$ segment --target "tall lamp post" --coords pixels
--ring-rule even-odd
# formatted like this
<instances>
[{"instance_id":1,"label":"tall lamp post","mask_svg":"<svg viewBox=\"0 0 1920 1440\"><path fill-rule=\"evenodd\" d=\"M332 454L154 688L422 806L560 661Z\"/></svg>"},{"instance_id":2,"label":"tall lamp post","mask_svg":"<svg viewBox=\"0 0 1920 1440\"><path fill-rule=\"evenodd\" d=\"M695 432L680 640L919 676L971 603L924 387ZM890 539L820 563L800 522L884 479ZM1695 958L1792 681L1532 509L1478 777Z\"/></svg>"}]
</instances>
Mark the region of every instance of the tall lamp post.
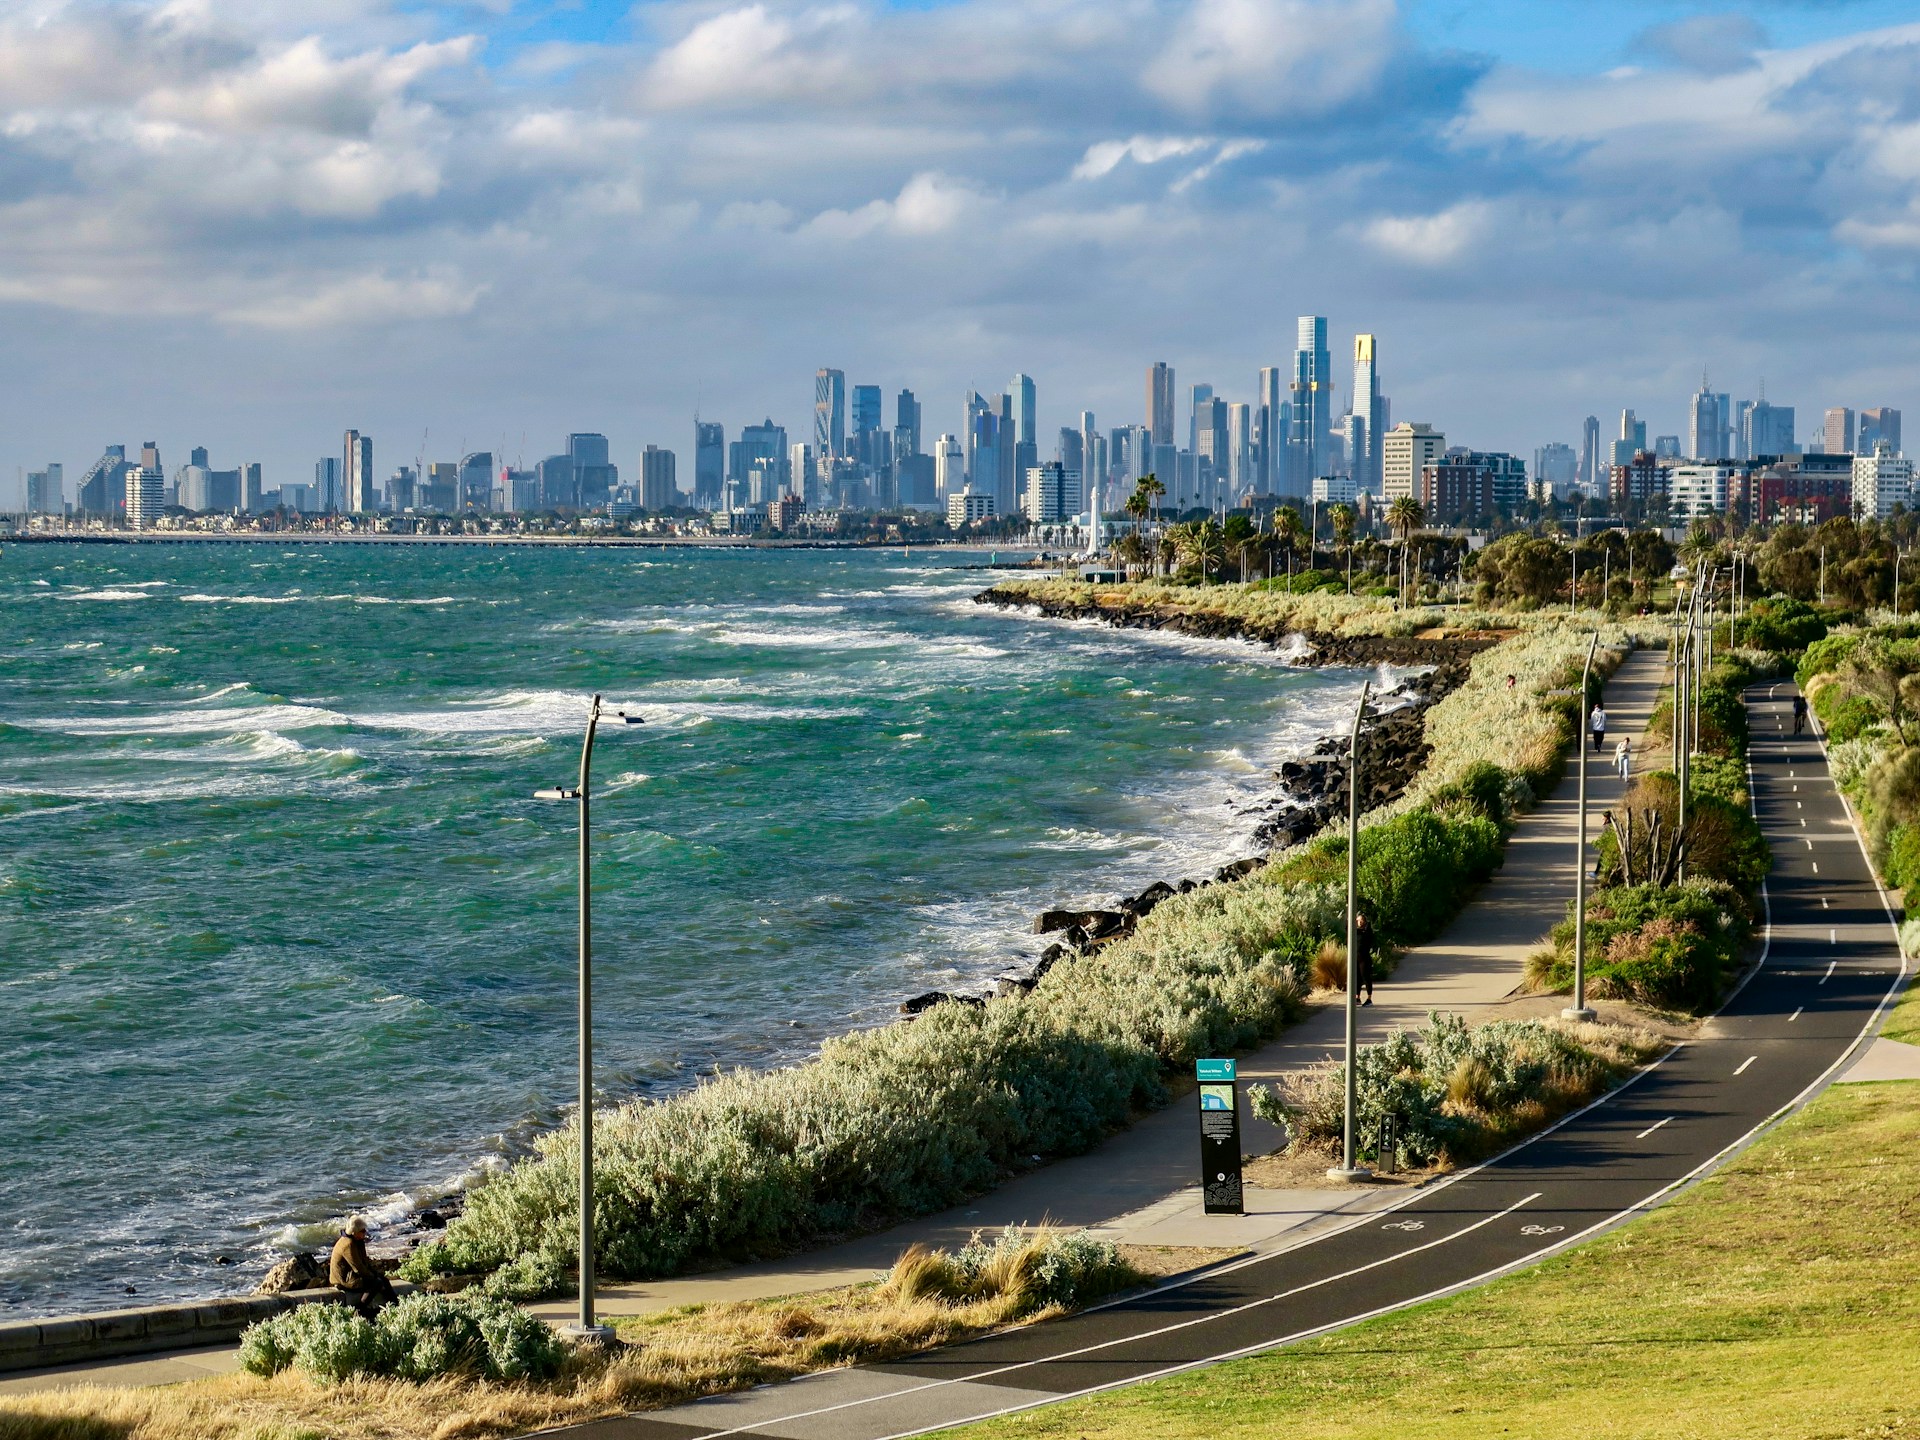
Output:
<instances>
[{"instance_id":1,"label":"tall lamp post","mask_svg":"<svg viewBox=\"0 0 1920 1440\"><path fill-rule=\"evenodd\" d=\"M538 790L534 799L578 802L578 1101L581 1138L579 1180L579 1299L578 1322L562 1330L571 1339L596 1343L612 1342L614 1330L596 1324L594 1307L593 1126L592 1015L589 808L590 766L597 728L602 716L601 697L596 693L590 702L576 787ZM613 717L625 724L642 724L642 720L616 710Z\"/></svg>"},{"instance_id":2,"label":"tall lamp post","mask_svg":"<svg viewBox=\"0 0 1920 1440\"><path fill-rule=\"evenodd\" d=\"M1358 740L1368 701L1371 681L1364 683L1355 714L1350 738L1347 879L1347 948L1345 1018L1345 1060L1342 1164L1328 1172L1331 1178L1350 1182L1369 1178L1372 1172L1357 1163L1357 1039L1358 971L1357 847L1359 804Z\"/></svg>"},{"instance_id":3,"label":"tall lamp post","mask_svg":"<svg viewBox=\"0 0 1920 1440\"><path fill-rule=\"evenodd\" d=\"M1585 995L1585 918L1587 819L1587 704L1592 666L1599 636L1597 629L1591 640L1582 676L1579 711L1581 721L1576 732L1576 744L1579 755L1578 778L1578 830L1576 847L1575 944L1575 964L1573 1005L1563 1010L1564 1018L1581 1021L1593 1021L1597 1013L1587 1005Z\"/></svg>"}]
</instances>

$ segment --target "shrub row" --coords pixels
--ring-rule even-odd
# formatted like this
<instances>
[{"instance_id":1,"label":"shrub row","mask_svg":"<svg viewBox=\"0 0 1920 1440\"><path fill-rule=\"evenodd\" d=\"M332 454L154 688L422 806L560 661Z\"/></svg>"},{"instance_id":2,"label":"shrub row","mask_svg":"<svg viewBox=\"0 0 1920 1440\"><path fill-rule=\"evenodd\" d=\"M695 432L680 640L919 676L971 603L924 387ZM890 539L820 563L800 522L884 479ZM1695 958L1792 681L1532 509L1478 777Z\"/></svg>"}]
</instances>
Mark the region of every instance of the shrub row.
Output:
<instances>
[{"instance_id":1,"label":"shrub row","mask_svg":"<svg viewBox=\"0 0 1920 1440\"><path fill-rule=\"evenodd\" d=\"M549 1378L558 1373L567 1353L563 1344L545 1324L508 1303L483 1296L415 1294L386 1309L370 1322L345 1304L306 1304L249 1327L240 1340L240 1360L246 1371L267 1377L293 1367L327 1383L357 1377L384 1377L423 1382L451 1375L499 1381Z\"/></svg>"},{"instance_id":2,"label":"shrub row","mask_svg":"<svg viewBox=\"0 0 1920 1440\"><path fill-rule=\"evenodd\" d=\"M1697 877L1679 885L1641 885L1604 888L1588 896L1586 984L1590 996L1631 1001L1660 1008L1700 1011L1710 1007L1735 971L1752 930L1752 915L1744 893L1723 881ZM1570 916L1552 931L1552 946L1531 958L1527 978L1534 989L1561 990L1572 985L1574 924Z\"/></svg>"}]
</instances>

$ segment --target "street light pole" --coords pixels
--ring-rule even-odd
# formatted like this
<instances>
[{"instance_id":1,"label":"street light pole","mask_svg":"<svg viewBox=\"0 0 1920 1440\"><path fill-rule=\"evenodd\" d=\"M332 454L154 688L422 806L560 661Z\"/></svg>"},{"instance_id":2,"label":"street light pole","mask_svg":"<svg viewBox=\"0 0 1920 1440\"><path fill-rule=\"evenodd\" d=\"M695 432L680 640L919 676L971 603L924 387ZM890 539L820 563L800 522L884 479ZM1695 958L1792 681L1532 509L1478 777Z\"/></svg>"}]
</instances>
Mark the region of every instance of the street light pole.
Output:
<instances>
[{"instance_id":1,"label":"street light pole","mask_svg":"<svg viewBox=\"0 0 1920 1440\"><path fill-rule=\"evenodd\" d=\"M1328 1173L1331 1178L1349 1182L1369 1178L1371 1171L1357 1164L1357 1034L1358 968L1357 849L1359 806L1358 740L1370 693L1370 680L1364 684L1355 713L1350 739L1349 772L1349 807L1347 845L1347 949L1345 1015L1345 1057L1342 1164Z\"/></svg>"},{"instance_id":2,"label":"street light pole","mask_svg":"<svg viewBox=\"0 0 1920 1440\"><path fill-rule=\"evenodd\" d=\"M1587 786L1588 766L1586 736L1577 732L1575 738L1579 755L1578 776L1578 829L1576 845L1575 946L1575 970L1573 1005L1563 1010L1563 1017L1579 1021L1593 1021L1597 1013L1587 1005L1585 995L1585 956L1586 952L1585 915L1587 826ZM1592 667L1599 636L1597 629L1590 643L1582 678L1580 693L1580 714L1584 723ZM1583 722L1579 730L1587 729Z\"/></svg>"},{"instance_id":3,"label":"street light pole","mask_svg":"<svg viewBox=\"0 0 1920 1440\"><path fill-rule=\"evenodd\" d=\"M563 1334L578 1341L605 1344L616 1338L613 1329L596 1324L594 1303L595 1283L593 1193L592 967L590 889L590 770L593 747L603 707L598 693L591 698L583 742L577 785L574 789L546 789L535 792L536 800L575 800L578 804L578 1108L580 1132L579 1199L579 1304L577 1324L563 1328ZM638 718L615 712L622 724L642 724Z\"/></svg>"}]
</instances>

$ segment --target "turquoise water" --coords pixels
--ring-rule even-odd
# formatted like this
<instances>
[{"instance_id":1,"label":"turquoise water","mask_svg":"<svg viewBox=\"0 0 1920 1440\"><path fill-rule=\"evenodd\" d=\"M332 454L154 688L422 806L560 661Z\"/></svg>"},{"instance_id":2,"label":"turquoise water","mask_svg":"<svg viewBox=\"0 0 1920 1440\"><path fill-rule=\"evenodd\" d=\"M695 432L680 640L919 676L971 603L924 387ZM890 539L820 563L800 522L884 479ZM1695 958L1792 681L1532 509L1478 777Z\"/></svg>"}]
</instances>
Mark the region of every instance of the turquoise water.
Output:
<instances>
[{"instance_id":1,"label":"turquoise water","mask_svg":"<svg viewBox=\"0 0 1920 1440\"><path fill-rule=\"evenodd\" d=\"M718 1064L770 1065L806 1057L826 1035L887 1020L906 995L985 982L1040 943L1025 931L1036 909L1193 873L1247 852L1248 803L1277 759L1314 740L1350 700L1358 677L1292 670L1258 649L1039 621L970 604L989 577L956 566L979 557L878 553L150 545L0 548L0 1216L0 1311L53 1312L243 1289L281 1248L352 1208L385 1213L498 1162L565 1111L573 1063L573 808L532 801L534 788L572 783L586 695L599 689L647 722L604 732L595 760L598 1079L608 1094L665 1093Z\"/></svg>"}]
</instances>

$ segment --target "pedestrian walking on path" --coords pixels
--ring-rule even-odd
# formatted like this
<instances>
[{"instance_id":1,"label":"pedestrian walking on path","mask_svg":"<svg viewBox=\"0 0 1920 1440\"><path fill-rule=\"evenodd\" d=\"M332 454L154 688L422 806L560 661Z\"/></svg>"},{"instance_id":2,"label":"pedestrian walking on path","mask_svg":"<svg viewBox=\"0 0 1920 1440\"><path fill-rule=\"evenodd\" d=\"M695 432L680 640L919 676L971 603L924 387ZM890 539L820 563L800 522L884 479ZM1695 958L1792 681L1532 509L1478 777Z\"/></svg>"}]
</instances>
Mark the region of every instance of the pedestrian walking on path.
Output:
<instances>
[{"instance_id":1,"label":"pedestrian walking on path","mask_svg":"<svg viewBox=\"0 0 1920 1440\"><path fill-rule=\"evenodd\" d=\"M1631 779L1632 746L1630 737L1623 736L1615 747L1614 758L1616 772L1623 782Z\"/></svg>"},{"instance_id":2,"label":"pedestrian walking on path","mask_svg":"<svg viewBox=\"0 0 1920 1440\"><path fill-rule=\"evenodd\" d=\"M1373 1001L1374 968L1373 963L1374 938L1372 928L1366 915L1362 913L1355 918L1355 930L1356 992L1364 990L1365 998L1359 1002L1363 1005L1371 1005Z\"/></svg>"},{"instance_id":3,"label":"pedestrian walking on path","mask_svg":"<svg viewBox=\"0 0 1920 1440\"><path fill-rule=\"evenodd\" d=\"M1607 715L1603 704L1596 703L1591 712L1590 719L1590 727L1593 737L1593 748L1597 753L1604 748Z\"/></svg>"}]
</instances>

